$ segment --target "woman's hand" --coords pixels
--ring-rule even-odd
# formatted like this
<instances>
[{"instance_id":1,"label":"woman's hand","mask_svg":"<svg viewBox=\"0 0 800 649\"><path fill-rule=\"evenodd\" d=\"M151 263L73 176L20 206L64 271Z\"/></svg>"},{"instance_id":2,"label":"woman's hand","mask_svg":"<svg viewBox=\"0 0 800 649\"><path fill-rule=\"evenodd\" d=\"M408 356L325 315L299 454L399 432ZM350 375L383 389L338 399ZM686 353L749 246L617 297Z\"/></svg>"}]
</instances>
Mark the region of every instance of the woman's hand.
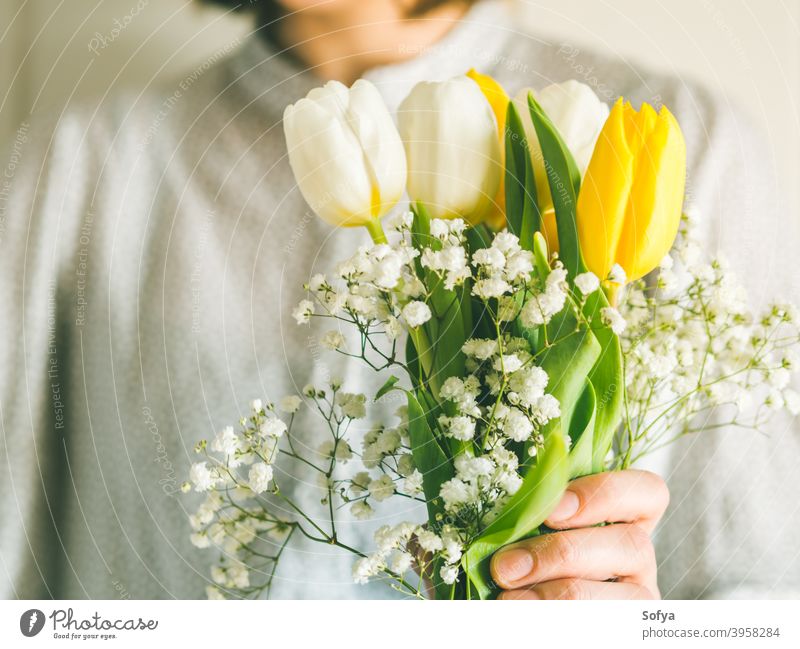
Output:
<instances>
[{"instance_id":1,"label":"woman's hand","mask_svg":"<svg viewBox=\"0 0 800 649\"><path fill-rule=\"evenodd\" d=\"M561 531L542 535L507 546L496 553L492 559L491 570L494 580L503 589L499 599L659 599L656 558L650 535L667 507L669 500L669 492L663 480L653 473L635 470L625 470L582 477L571 482L561 500L545 523L549 527ZM602 521L613 524L593 528Z\"/></svg>"}]
</instances>

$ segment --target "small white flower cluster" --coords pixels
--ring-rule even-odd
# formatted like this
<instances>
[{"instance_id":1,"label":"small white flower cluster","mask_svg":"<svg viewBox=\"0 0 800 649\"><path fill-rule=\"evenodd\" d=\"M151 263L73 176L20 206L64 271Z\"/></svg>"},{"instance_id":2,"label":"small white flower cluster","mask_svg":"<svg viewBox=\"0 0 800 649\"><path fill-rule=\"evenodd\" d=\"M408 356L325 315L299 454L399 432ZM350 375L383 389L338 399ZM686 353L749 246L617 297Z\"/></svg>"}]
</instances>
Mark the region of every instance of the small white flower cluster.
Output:
<instances>
[{"instance_id":1,"label":"small white flower cluster","mask_svg":"<svg viewBox=\"0 0 800 649\"><path fill-rule=\"evenodd\" d=\"M413 498L422 494L422 475L416 468L410 451L407 427L406 407L403 406L396 411L401 423L395 428L378 427L370 431L364 436L362 444L361 461L367 470L358 472L351 479L346 481L340 494L344 502L351 503L351 513L358 520L370 519L374 513L373 504L386 500L397 493Z\"/></svg>"},{"instance_id":2,"label":"small white flower cluster","mask_svg":"<svg viewBox=\"0 0 800 649\"><path fill-rule=\"evenodd\" d=\"M271 514L258 497L271 489L273 482L273 465L280 440L288 431L288 425L275 414L275 405L252 401L250 416L241 420L241 431L237 433L231 425L223 428L211 442L201 441L195 450L208 458L191 466L189 480L182 486L183 492L193 491L207 493L206 499L189 518L192 529L190 540L198 548L216 547L224 554L221 562L212 568L211 576L216 585L207 587L208 598L214 599L224 597L220 587L239 596L262 592L270 587L276 557L266 554L264 548L278 548L276 556L287 542L295 525ZM282 399L278 408L291 417L298 409L302 401L293 395ZM255 576L259 583L250 583Z\"/></svg>"},{"instance_id":3,"label":"small white flower cluster","mask_svg":"<svg viewBox=\"0 0 800 649\"><path fill-rule=\"evenodd\" d=\"M548 375L535 364L527 340L504 332L519 314L523 325L532 328L547 323L566 306L570 297L566 271L558 260L545 279L535 272L533 254L521 248L518 237L506 231L496 233L487 247L468 252L463 220L431 220L429 236L411 237L412 216L401 213L388 228L399 237L395 243L361 247L355 255L338 266L335 278L315 275L307 286L312 298L301 303L294 314L299 322L307 322L313 314L356 325L361 334L361 358L379 370L396 363L393 351L385 355L373 340L376 333L395 341L404 328L412 333L433 319L432 296L439 286L449 291L468 285L471 294L484 302L493 324L504 331L498 337L468 339L463 346L468 375L446 379L437 392L445 412L434 422L438 438L464 446L454 457L454 477L442 485L439 495L447 520L425 531L403 526L394 537L406 543L410 534L442 565L440 577L448 584L457 580L459 554L454 551L456 541L460 544L492 520L522 484L518 454L510 448L522 448L534 457L543 445L542 427L561 415L558 401L546 391ZM360 456L365 469L348 480L332 480L330 472L322 477L330 493L336 492L357 520L369 519L377 504L396 494L423 500L423 477L412 460L404 412L399 427L376 427L365 436ZM358 562L354 574L359 582L397 567L383 537L378 552ZM337 446L328 440L319 451L327 460L345 462L354 454L348 445ZM344 336L335 329L324 334L322 345L344 353ZM599 288L599 280L588 272L581 276L578 289L584 297ZM406 562L404 545L391 546L401 564ZM366 350L381 357L384 364L377 366L366 357ZM439 547L424 547L428 538L438 538ZM360 410L350 415L364 416Z\"/></svg>"},{"instance_id":4,"label":"small white flower cluster","mask_svg":"<svg viewBox=\"0 0 800 649\"><path fill-rule=\"evenodd\" d=\"M411 569L415 562L415 557L407 551L409 543L415 532L415 526L410 523L404 522L394 526L382 526L375 532L374 537L377 550L371 554L355 561L352 570L353 578L356 583L365 584L371 578L379 575L389 570L401 576Z\"/></svg>"},{"instance_id":5,"label":"small white flower cluster","mask_svg":"<svg viewBox=\"0 0 800 649\"><path fill-rule=\"evenodd\" d=\"M567 271L559 261L549 274L545 282L544 290L533 294L523 307L519 317L526 327L534 327L549 323L553 316L562 311L566 303L569 292L566 281Z\"/></svg>"},{"instance_id":6,"label":"small white flower cluster","mask_svg":"<svg viewBox=\"0 0 800 649\"><path fill-rule=\"evenodd\" d=\"M332 318L356 326L362 337L360 357L367 361L367 350L381 356L387 368L394 360L394 354L387 355L368 338L379 331L392 342L398 339L404 328L412 331L426 324L434 316L429 300L437 281L446 290L457 289L472 279L471 294L492 305L493 316L500 322L512 322L519 314L526 328L546 324L565 307L569 296L566 271L558 261L544 281L534 272L533 253L521 248L517 237L506 231L496 233L488 247L476 249L470 257L465 238L466 223L459 219L446 220L434 219L430 222L430 235L419 250L412 245L409 216L401 214L389 229L400 236L394 244L383 243L363 246L349 259L339 265L332 279L320 274L314 275L306 286L311 298L302 300L292 313L299 324L308 323L313 316ZM344 335L337 329L322 334L321 345L328 349L346 352ZM579 277L578 288L585 296L599 287L599 280L589 272Z\"/></svg>"},{"instance_id":7,"label":"small white flower cluster","mask_svg":"<svg viewBox=\"0 0 800 649\"><path fill-rule=\"evenodd\" d=\"M440 397L454 406L454 414L440 416L438 422L443 435L462 442L471 442L483 450L482 454L463 453L454 457L456 476L443 484L440 495L445 509L464 530L479 529L501 510L508 498L518 490L522 481L518 471L518 457L509 447L514 443L525 443L531 456L544 444L540 429L561 414L558 402L552 395L545 393L549 377L542 368L534 364L526 340L506 335L498 339L469 339L463 347L470 373L466 378L450 377L441 386ZM489 396L484 405L478 405L481 392Z\"/></svg>"},{"instance_id":8,"label":"small white flower cluster","mask_svg":"<svg viewBox=\"0 0 800 649\"><path fill-rule=\"evenodd\" d=\"M626 321L617 308L609 306L601 309L601 316L603 323L610 327L613 332L619 336L625 331L627 325Z\"/></svg>"},{"instance_id":9,"label":"small white flower cluster","mask_svg":"<svg viewBox=\"0 0 800 649\"><path fill-rule=\"evenodd\" d=\"M518 237L506 231L502 231L496 234L489 247L476 250L472 257L472 263L476 270L476 279L473 286L472 294L484 300L501 297L509 294L521 286L527 286L531 279L531 274L533 270L533 256L531 252L520 248Z\"/></svg>"},{"instance_id":10,"label":"small white flower cluster","mask_svg":"<svg viewBox=\"0 0 800 649\"><path fill-rule=\"evenodd\" d=\"M366 396L362 393L355 393L337 392L335 398L335 403L340 408L342 416L352 419L363 419L366 415Z\"/></svg>"},{"instance_id":11,"label":"small white flower cluster","mask_svg":"<svg viewBox=\"0 0 800 649\"><path fill-rule=\"evenodd\" d=\"M338 469L357 457L346 436L352 422L366 417L366 395L342 390L341 381L335 378L324 390L308 384L301 391L326 421L330 436L313 449L293 442L291 432L294 416L303 401L297 395L284 398L277 407L257 401L252 402L250 415L240 421L241 432L226 426L211 442L201 441L195 451L206 454L206 460L192 464L189 481L184 484L183 491L207 492L207 498L190 518L192 543L199 548L217 547L224 557L210 571L214 584L207 588L208 598L255 597L269 591L277 563L294 529L351 550L340 541L336 528L337 498L349 506L355 519L371 518L375 505L398 493L422 501L422 475L415 467L409 447L406 407L398 409L399 424L395 428L379 427L364 436L360 458L365 469L341 478ZM283 452L317 473L318 482L324 494L321 503L330 517L330 532L326 533L319 523L319 514L305 510L284 495L274 482L273 463L279 452ZM389 564L375 569L387 575L403 573L411 566L411 556L398 551ZM286 502L283 509L295 511L296 520L284 520L271 513L273 499ZM287 423L274 414L278 409L290 416ZM404 583L404 592L419 595L410 585ZM278 447L285 439L285 449Z\"/></svg>"},{"instance_id":12,"label":"small white flower cluster","mask_svg":"<svg viewBox=\"0 0 800 649\"><path fill-rule=\"evenodd\" d=\"M309 322L312 316L332 317L357 326L363 335L378 325L391 340L396 339L402 330L399 320L403 319L408 327L418 327L432 317L425 299L425 287L418 277L413 263L420 253L410 243L410 237L404 234L394 246L384 243L361 246L353 256L338 265L335 273L330 279L322 274L315 274L306 286L312 299L303 299L293 311L293 316L300 325ZM321 342L326 348L340 350L344 349L345 339L341 332L332 329L323 335ZM407 226L401 226L400 231L405 233Z\"/></svg>"},{"instance_id":13,"label":"small white flower cluster","mask_svg":"<svg viewBox=\"0 0 800 649\"><path fill-rule=\"evenodd\" d=\"M465 377L450 377L441 385L440 396L448 413L437 418L438 432L443 438L451 438L481 452L460 452L454 458L455 477L442 484L439 496L447 518L432 529L405 522L395 527L382 527L376 535L377 551L356 561L353 571L354 578L359 584L390 571L400 575L422 556L427 557L418 570L425 572L438 560L439 576L444 583L453 584L459 579L459 563L465 543L495 518L522 483L518 455L510 448L513 443L524 443L534 456L543 443L541 427L560 415L558 400L545 392L549 378L544 370L534 364L526 340L506 335L499 339L470 339L463 346L470 374ZM361 459L367 469L383 472L376 478L367 471L360 472L351 481L342 498L353 503L351 510L355 518L364 519L374 514L368 499L379 502L399 491L401 483L404 495L413 496L422 492L422 475L415 467L408 448L405 408L398 413L403 423L398 428L377 428L365 436ZM408 543L412 536L419 551L415 560L408 552Z\"/></svg>"},{"instance_id":14,"label":"small white flower cluster","mask_svg":"<svg viewBox=\"0 0 800 649\"><path fill-rule=\"evenodd\" d=\"M423 502L423 476L414 464L409 444L407 406L402 406L395 412L399 422L393 427L377 426L363 436L360 459L364 469L340 480L330 480L334 465L349 461L355 455L342 437L337 443L346 445L347 453L338 454L330 442L324 442L322 449L331 461L330 470L325 476L330 497L337 495L343 503L350 505L350 514L357 520L363 521L374 517L376 506L397 494ZM408 544L410 540L420 535L425 539L431 536L416 523L404 522L394 526L382 526L374 534L376 546L375 551L356 560L353 567L353 578L358 583L365 583L372 577L389 578L395 582L395 587L407 594L422 597L419 586L412 586L403 577L415 564L423 566ZM343 401L349 403L356 401L363 405L365 395L348 395ZM313 399L325 398L324 393L308 388L303 391ZM461 552L451 554L457 564ZM336 411L332 409L334 422L342 423L336 417ZM338 393L334 400L338 403L340 395L345 393ZM364 416L360 411L349 413ZM452 550L456 547L450 542L449 546Z\"/></svg>"},{"instance_id":15,"label":"small white flower cluster","mask_svg":"<svg viewBox=\"0 0 800 649\"><path fill-rule=\"evenodd\" d=\"M598 324L588 322L582 308L600 288L623 298L621 305L601 305L599 319L621 338L625 386L625 411L608 468L626 467L650 451L684 434L706 429L713 410L717 423L759 427L779 408L800 414L800 397L789 384L800 363L793 350L800 344L800 318L791 306L775 305L756 316L722 260L706 262L685 228L673 253L663 260L655 283L641 280L627 286L624 270L617 265L602 279L590 272L578 273L571 288L564 266L555 255L545 276L513 233L496 232L487 247L470 250L463 220L431 220L429 235L412 234L413 216L399 213L389 227L396 242L364 246L339 266L331 278L316 274L307 285L309 296L293 312L299 323L326 316L358 328L361 354L348 350L343 331L331 329L321 337L323 347L360 359L377 371L396 366L412 371L396 357L398 339L406 329L414 343L421 377L411 376L429 408L437 402L428 419L434 438L452 462L452 475L428 504L437 513L423 526L408 521L376 530L374 551L367 555L340 541L334 513L345 504L355 520L370 519L382 503L397 495L424 503L423 476L412 458L407 408L399 409L397 426L374 425L364 436L359 450L346 439L350 423L366 418L366 395L342 391L340 381L332 381L329 392L308 386L302 392L323 416L331 435L309 453L293 445L289 426L274 415L274 407L255 402L240 434L228 426L211 442L209 460L192 466L186 488L209 494L192 519L192 542L201 547L218 546L229 556L214 569L210 598L226 592L247 595L262 592L269 582L251 583L256 575L273 574L257 562L279 557L252 551L256 540L300 532L359 554L352 575L359 584L375 577L386 578L405 593L422 597L421 586L412 586L405 576L414 567L420 576L455 587L464 574L460 564L465 548L493 521L523 484L521 464L529 465L544 446L544 427L561 416L559 400L547 392L549 377L534 355L559 339L546 325L568 308L569 331ZM288 440L285 452L316 472L330 524L328 532L317 517L288 502L298 519L289 523L271 515L261 496L284 497L275 484L272 465L281 439ZM464 373L441 380L427 370L434 364L438 318L443 322L442 290L459 299L481 301L482 313L472 315L473 337L462 344ZM289 397L280 406L287 414L296 412L300 398ZM533 348L525 330L538 328L539 348ZM399 389L394 376L380 391ZM337 468L347 464L350 471L342 475ZM388 338L390 351L377 339Z\"/></svg>"},{"instance_id":16,"label":"small white flower cluster","mask_svg":"<svg viewBox=\"0 0 800 649\"><path fill-rule=\"evenodd\" d=\"M751 311L743 288L737 282L724 260L705 260L688 227L684 227L673 251L661 263L657 280L649 284L643 281L630 286L618 314L604 313L603 317L621 334L627 381L628 417L620 434L620 456L623 463L632 462L653 448L687 433L698 432L709 426L731 425L761 428L776 410L784 408L794 415L800 412L800 397L790 385L791 377L799 370L794 350L800 341L800 320L793 306L775 304L759 316Z\"/></svg>"},{"instance_id":17,"label":"small white flower cluster","mask_svg":"<svg viewBox=\"0 0 800 649\"><path fill-rule=\"evenodd\" d=\"M584 272L576 276L574 282L576 286L583 296L589 296L600 288L600 282L598 277L592 272Z\"/></svg>"},{"instance_id":18,"label":"small white flower cluster","mask_svg":"<svg viewBox=\"0 0 800 649\"><path fill-rule=\"evenodd\" d=\"M423 526L407 522L403 522L393 526L383 525L374 534L376 549L373 553L359 559L354 563L352 573L355 582L361 584L388 571L401 578L415 565L420 574L429 575L435 560L440 558L439 576L444 583L451 584L456 582L459 572L459 563L464 551L464 546L459 530L450 525L444 525L439 535Z\"/></svg>"},{"instance_id":19,"label":"small white flower cluster","mask_svg":"<svg viewBox=\"0 0 800 649\"><path fill-rule=\"evenodd\" d=\"M461 285L471 276L467 258L467 252L464 246L464 232L466 224L461 219L446 220L432 219L430 229L431 236L434 240L435 244L424 248L420 260L423 267L432 271L442 278L444 286L449 290Z\"/></svg>"}]
</instances>

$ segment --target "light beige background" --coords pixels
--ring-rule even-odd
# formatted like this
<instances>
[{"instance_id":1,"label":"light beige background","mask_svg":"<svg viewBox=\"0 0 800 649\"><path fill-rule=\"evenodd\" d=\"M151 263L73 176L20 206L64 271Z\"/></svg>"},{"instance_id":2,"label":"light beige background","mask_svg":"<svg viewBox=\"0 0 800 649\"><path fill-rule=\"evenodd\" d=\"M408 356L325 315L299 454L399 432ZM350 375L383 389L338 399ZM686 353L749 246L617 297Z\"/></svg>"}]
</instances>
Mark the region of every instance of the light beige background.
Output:
<instances>
[{"instance_id":1,"label":"light beige background","mask_svg":"<svg viewBox=\"0 0 800 649\"><path fill-rule=\"evenodd\" d=\"M773 160L786 202L787 218L797 218L800 213L800 60L800 0L520 0L516 3L524 15L523 23L539 33L547 33L574 46L612 51L624 60L670 72L707 85L714 92L744 107L769 140ZM125 87L140 92L159 80L184 75L248 33L248 20L210 8L198 7L194 0L3 0L0 15L0 137L6 139L31 112L60 111L71 101L96 101ZM90 51L101 35L107 46ZM125 26L120 31L114 20Z\"/></svg>"}]
</instances>

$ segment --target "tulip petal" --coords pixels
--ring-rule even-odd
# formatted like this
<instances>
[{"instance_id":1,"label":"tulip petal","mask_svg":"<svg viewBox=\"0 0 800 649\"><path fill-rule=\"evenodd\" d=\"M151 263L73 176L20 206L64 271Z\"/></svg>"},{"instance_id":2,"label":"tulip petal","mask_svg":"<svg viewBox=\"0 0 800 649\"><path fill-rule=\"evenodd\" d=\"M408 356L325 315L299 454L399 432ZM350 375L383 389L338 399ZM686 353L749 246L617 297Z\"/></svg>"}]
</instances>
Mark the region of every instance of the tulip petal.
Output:
<instances>
[{"instance_id":1,"label":"tulip petal","mask_svg":"<svg viewBox=\"0 0 800 649\"><path fill-rule=\"evenodd\" d=\"M474 69L470 69L465 75L477 83L481 91L488 101L496 120L497 125L498 137L502 139L504 136L504 132L509 98L502 86L491 76L479 73Z\"/></svg>"},{"instance_id":2,"label":"tulip petal","mask_svg":"<svg viewBox=\"0 0 800 649\"><path fill-rule=\"evenodd\" d=\"M284 110L284 127L289 160L301 192L308 203L320 217L336 226L375 226L376 220L394 206L403 194L406 172L405 155L399 136L390 115L377 90L368 81L357 81L351 90L340 82L332 81L310 91L307 96Z\"/></svg>"},{"instance_id":3,"label":"tulip petal","mask_svg":"<svg viewBox=\"0 0 800 649\"><path fill-rule=\"evenodd\" d=\"M349 92L347 86L340 82L332 79L322 86L314 88L307 94L306 99L312 101L326 111L332 114L337 119L343 122L346 121L349 102Z\"/></svg>"},{"instance_id":4,"label":"tulip petal","mask_svg":"<svg viewBox=\"0 0 800 649\"><path fill-rule=\"evenodd\" d=\"M640 278L655 268L671 247L679 228L685 185L685 142L677 122L665 106L657 116L651 107L644 105L640 114L646 115L638 121L644 137L636 166L635 175L616 258L618 263L625 269L629 282Z\"/></svg>"},{"instance_id":5,"label":"tulip petal","mask_svg":"<svg viewBox=\"0 0 800 649\"><path fill-rule=\"evenodd\" d=\"M369 176L364 165L364 157L357 139L351 129L347 128L339 118L336 109L327 110L331 103L320 104L305 97L284 112L284 127L290 164L303 197L319 216L333 225L362 225L371 218L372 190Z\"/></svg>"},{"instance_id":6,"label":"tulip petal","mask_svg":"<svg viewBox=\"0 0 800 649\"><path fill-rule=\"evenodd\" d=\"M404 147L391 116L375 86L366 80L357 80L350 90L350 102L347 116L349 124L359 141L365 158L365 165L373 183L373 187L377 188L375 199L377 203L372 206L372 216L380 216L393 207L401 197L405 189L407 169Z\"/></svg>"},{"instance_id":7,"label":"tulip petal","mask_svg":"<svg viewBox=\"0 0 800 649\"><path fill-rule=\"evenodd\" d=\"M486 99L473 81L465 77L457 77L443 82L422 82L416 85L400 106L398 120L408 162L408 192L412 200L424 204L434 218L462 217L473 223L477 222L484 216L496 195L502 170L500 149L494 117Z\"/></svg>"},{"instance_id":8,"label":"tulip petal","mask_svg":"<svg viewBox=\"0 0 800 649\"><path fill-rule=\"evenodd\" d=\"M626 123L630 120L621 98L614 106L600 134L583 181L577 204L577 222L581 251L586 267L602 280L606 278L616 260L616 252L623 226L633 178L635 160L626 135Z\"/></svg>"},{"instance_id":9,"label":"tulip petal","mask_svg":"<svg viewBox=\"0 0 800 649\"><path fill-rule=\"evenodd\" d=\"M496 119L498 136L500 144L501 164L505 166L505 136L509 97L501 85L489 75L479 73L474 69L470 69L466 76L476 82L489 103ZM486 223L495 230L499 230L506 225L505 184L505 176L501 174L497 195L495 199L495 205L489 211L485 218Z\"/></svg>"},{"instance_id":10,"label":"tulip petal","mask_svg":"<svg viewBox=\"0 0 800 649\"><path fill-rule=\"evenodd\" d=\"M570 150L580 171L583 175L588 164L599 133L609 114L609 106L600 100L588 85L574 80L569 80L562 83L552 84L535 93L535 97L555 126Z\"/></svg>"}]
</instances>

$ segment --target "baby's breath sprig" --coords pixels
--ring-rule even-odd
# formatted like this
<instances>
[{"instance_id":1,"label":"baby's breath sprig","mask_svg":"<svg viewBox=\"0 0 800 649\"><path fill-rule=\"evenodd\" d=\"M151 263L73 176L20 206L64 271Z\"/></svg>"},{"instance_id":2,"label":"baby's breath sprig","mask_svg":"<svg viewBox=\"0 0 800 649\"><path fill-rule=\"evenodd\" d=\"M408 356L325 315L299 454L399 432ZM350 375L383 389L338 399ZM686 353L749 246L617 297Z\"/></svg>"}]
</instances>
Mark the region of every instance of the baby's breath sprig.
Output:
<instances>
[{"instance_id":1,"label":"baby's breath sprig","mask_svg":"<svg viewBox=\"0 0 800 649\"><path fill-rule=\"evenodd\" d=\"M622 383L624 414L605 468L622 469L685 435L725 426L761 429L776 411L800 412L800 397L788 384L800 365L794 351L800 343L800 321L793 307L777 303L756 315L723 260L704 261L687 227L653 281L628 284L618 265L604 279L584 271L570 281L558 256L523 250L517 237L504 230L470 253L463 221L432 219L427 241L413 241L411 215L401 213L386 225L393 242L363 246L330 276L315 275L305 287L309 295L293 312L300 325L318 317L338 324L321 336L322 347L359 360L376 371L402 369L413 384L434 365L438 341L424 338L442 318L442 290L479 303L482 321L455 351L463 355L463 372L429 380L434 403L429 423L434 442L446 452L453 471L429 503L437 513L423 524L407 521L377 528L369 552L341 536L340 517L367 520L395 496L426 503L423 474L416 465L406 406L397 409L395 423L375 422L356 440L351 423L367 418L367 395L345 390L338 379L323 387L309 386L276 406L255 401L237 433L230 426L196 448L207 460L193 464L186 488L208 493L205 501L191 519L194 545L219 548L223 557L213 569L209 596L253 597L268 593L278 561L293 533L346 550L355 556L354 581L382 580L409 597L427 597L430 583L445 584L452 594L465 575L461 558L523 485L523 465L539 461L547 433L561 416L561 405L551 392L553 382L541 360L554 346L605 326L618 336L622 347ZM306 511L280 488L272 467L281 455L294 460L316 476L327 517ZM314 449L295 442L292 430L303 399L327 430ZM420 351L417 364L429 366L417 377L400 357L404 332ZM293 513L291 520L274 515L273 500ZM405 389L395 376L378 393ZM613 305L595 293L613 286ZM599 305L599 318L588 319L589 303ZM534 345L526 336L533 330L540 336Z\"/></svg>"},{"instance_id":2,"label":"baby's breath sprig","mask_svg":"<svg viewBox=\"0 0 800 649\"><path fill-rule=\"evenodd\" d=\"M789 384L798 367L795 351L800 340L800 320L793 305L771 304L761 313L753 311L746 295L723 258L706 260L692 234L691 223L686 219L672 253L661 262L658 275L653 282L640 281L629 287L619 310L628 325L622 337L625 378L626 413L611 465L625 468L653 452L687 435L726 427L740 427L762 431L774 414L784 408L792 414L800 413L800 396Z\"/></svg>"}]
</instances>

